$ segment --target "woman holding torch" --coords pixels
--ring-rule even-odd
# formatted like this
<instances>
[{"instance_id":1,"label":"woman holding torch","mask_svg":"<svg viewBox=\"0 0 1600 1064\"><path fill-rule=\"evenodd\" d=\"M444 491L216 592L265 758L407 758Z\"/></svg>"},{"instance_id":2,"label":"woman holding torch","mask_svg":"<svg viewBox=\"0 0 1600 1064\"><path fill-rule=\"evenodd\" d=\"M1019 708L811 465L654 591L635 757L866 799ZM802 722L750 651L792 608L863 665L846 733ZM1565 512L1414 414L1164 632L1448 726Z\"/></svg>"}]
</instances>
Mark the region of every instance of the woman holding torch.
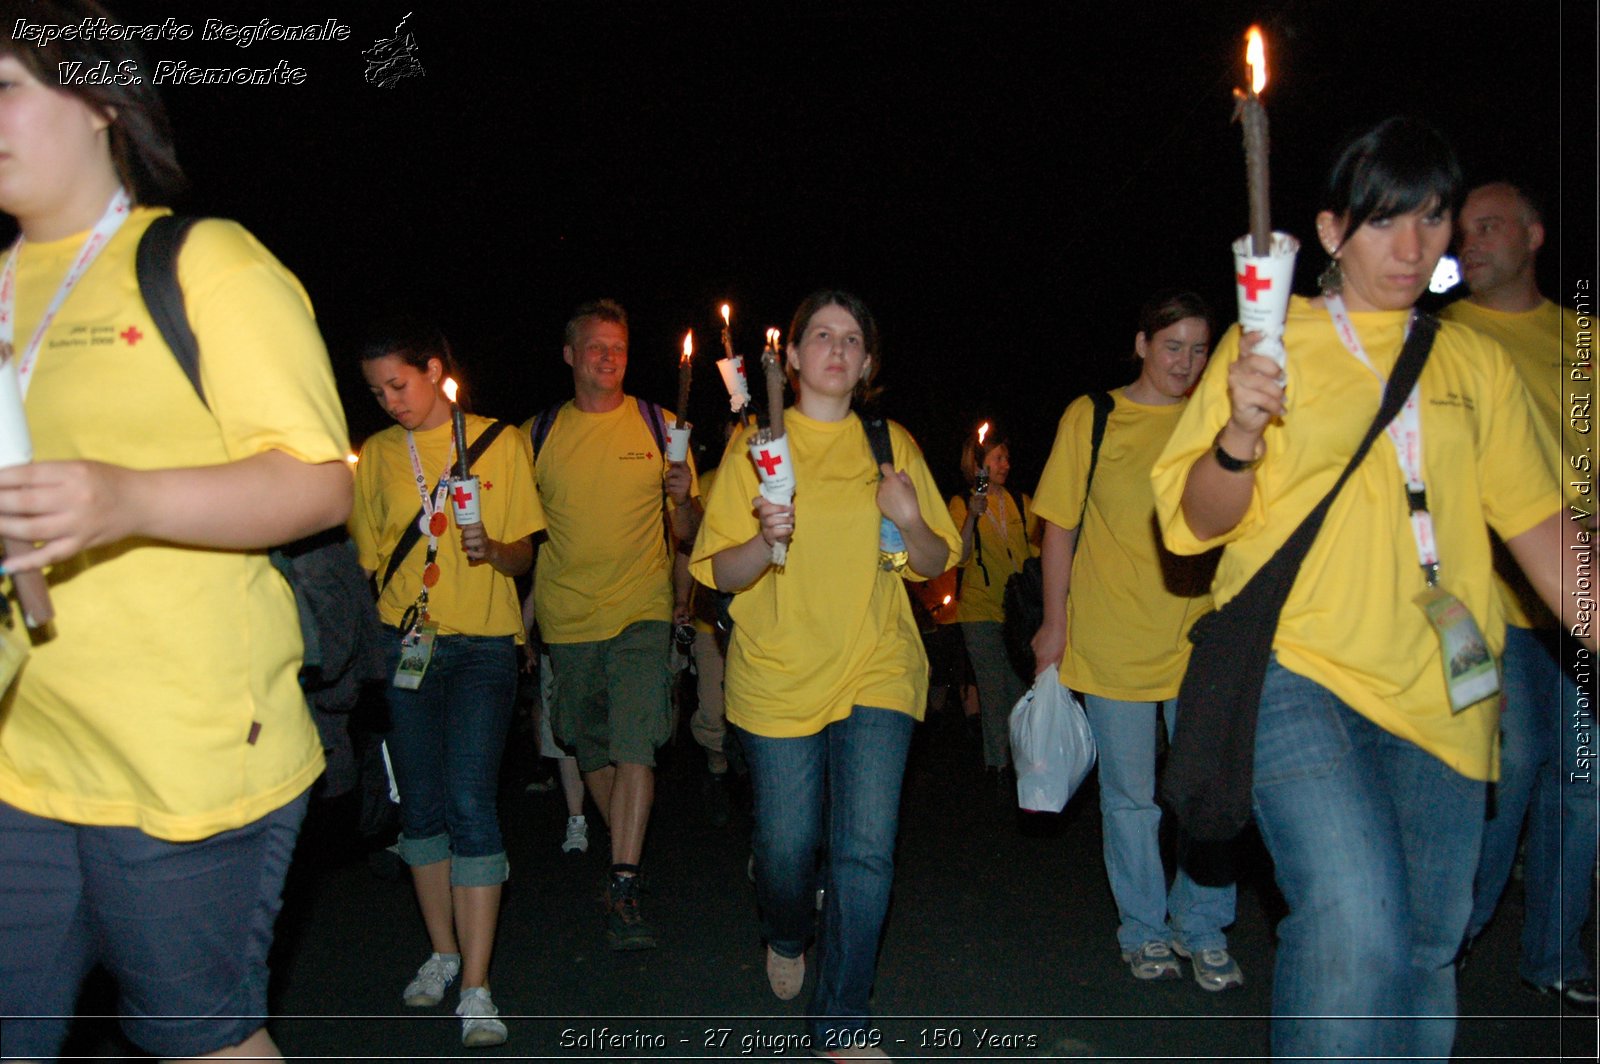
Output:
<instances>
[{"instance_id":1,"label":"woman holding torch","mask_svg":"<svg viewBox=\"0 0 1600 1064\"><path fill-rule=\"evenodd\" d=\"M293 594L268 561L266 549L342 523L351 507L346 432L324 347L301 286L257 241L235 223L207 219L192 228L177 263L178 280L201 353L202 400L160 335L134 281L138 242L182 181L164 111L139 53L113 32L37 44L7 35L0 43L0 206L20 228L0 276L0 315L25 399L35 461L0 469L0 536L22 546L3 559L9 573L48 572L56 628L40 638L0 705L0 1008L6 1056L53 1060L66 1037L82 979L98 962L117 980L124 1032L156 1057L243 1056L278 1059L266 1027L268 954L288 864L323 757L297 676L304 655ZM0 4L0 24L72 25L113 16L89 0ZM145 77L63 86L61 69L138 64Z\"/></svg>"},{"instance_id":2,"label":"woman holding torch","mask_svg":"<svg viewBox=\"0 0 1600 1064\"><path fill-rule=\"evenodd\" d=\"M1454 1033L1456 955L1469 917L1488 781L1495 773L1496 698L1461 686L1480 677L1473 663L1441 646L1502 645L1503 619L1491 578L1490 528L1499 534L1550 608L1572 626L1575 605L1560 594L1565 553L1558 487L1543 455L1529 399L1503 349L1470 329L1441 324L1407 410L1400 412L1335 498L1278 618L1259 706L1253 765L1253 811L1290 912L1280 925L1273 997L1273 1052L1291 1058L1448 1058ZM1328 178L1315 231L1333 261L1319 298L1291 300L1283 340L1288 372L1257 350L1261 334L1229 332L1153 472L1164 540L1175 551L1192 555L1225 544L1212 589L1219 604L1230 601L1329 490L1377 413L1379 396L1416 321L1414 308L1449 240L1461 175L1453 151L1434 130L1414 121L1390 118L1344 147Z\"/></svg>"},{"instance_id":3,"label":"woman holding torch","mask_svg":"<svg viewBox=\"0 0 1600 1064\"><path fill-rule=\"evenodd\" d=\"M985 424L968 437L961 453L960 468L969 489L968 496L954 495L949 502L950 516L961 534L956 618L977 685L985 772L993 779L997 794L1015 801L1014 776L1010 771L1009 714L1026 689L1008 653L1003 632L1004 592L1007 581L1033 553L1029 499L1024 495L1021 506L1005 486L1011 468L1008 441Z\"/></svg>"},{"instance_id":4,"label":"woman holding torch","mask_svg":"<svg viewBox=\"0 0 1600 1064\"><path fill-rule=\"evenodd\" d=\"M1190 958L1194 980L1206 991L1220 991L1243 984L1242 972L1228 951L1223 929L1234 921L1235 887L1198 884L1181 861L1169 890L1159 843L1161 811L1155 800L1158 708L1170 736L1180 710L1176 697L1189 653L1188 628L1211 607L1206 585L1211 572L1163 549L1155 523L1149 471L1178 423L1190 391L1206 366L1211 334L1209 306L1193 292L1169 290L1152 295L1141 308L1133 348L1141 366L1137 380L1112 394L1097 460L1092 458L1092 398L1079 398L1065 411L1040 483L1035 509L1044 522L1042 564L1046 588L1044 621L1034 640L1037 672L1058 663L1061 684L1082 693L1097 749L1105 867L1119 914L1118 944L1133 976L1141 981L1181 977L1177 954Z\"/></svg>"},{"instance_id":5,"label":"woman holding torch","mask_svg":"<svg viewBox=\"0 0 1600 1064\"><path fill-rule=\"evenodd\" d=\"M470 469L481 495L477 522L463 523L453 496L467 464L460 451L501 426L482 417L463 416L460 430L452 423L459 408L445 394L444 383L455 370L446 339L432 328L406 323L375 333L360 350L362 371L375 398L397 423L366 441L357 470L355 512L349 524L364 568L379 576L379 617L388 628L392 731L386 739L401 800L400 857L409 865L432 951L401 995L409 1007L436 1006L459 975L464 1046L500 1045L508 1035L489 994L488 977L503 883L509 873L497 817L498 774L517 690L518 646L526 639L514 579L532 565L532 535L545 527L526 435L510 430L495 437ZM421 520L421 535L401 540Z\"/></svg>"},{"instance_id":6,"label":"woman holding torch","mask_svg":"<svg viewBox=\"0 0 1600 1064\"><path fill-rule=\"evenodd\" d=\"M959 548L959 539L917 445L899 425L887 425L894 463L877 464L865 426L854 410L882 365L877 323L861 300L842 291L820 291L806 298L793 318L786 354L788 375L798 397L784 418L796 485L793 505L778 505L759 495L756 468L745 457L750 429L735 437L713 488L692 557L692 573L704 584L735 593L725 684L727 718L738 733L749 764L755 803L755 866L769 981L777 997L790 1000L801 990L818 889L826 889L819 936L819 972L809 1010L814 1051L836 1059L883 1057L869 1023L869 999L891 887L900 787L914 725L925 710L927 662L901 576L922 580L946 570ZM908 560L904 573L880 566L880 524L885 517L900 531ZM782 569L771 562L775 543L789 546Z\"/></svg>"}]
</instances>

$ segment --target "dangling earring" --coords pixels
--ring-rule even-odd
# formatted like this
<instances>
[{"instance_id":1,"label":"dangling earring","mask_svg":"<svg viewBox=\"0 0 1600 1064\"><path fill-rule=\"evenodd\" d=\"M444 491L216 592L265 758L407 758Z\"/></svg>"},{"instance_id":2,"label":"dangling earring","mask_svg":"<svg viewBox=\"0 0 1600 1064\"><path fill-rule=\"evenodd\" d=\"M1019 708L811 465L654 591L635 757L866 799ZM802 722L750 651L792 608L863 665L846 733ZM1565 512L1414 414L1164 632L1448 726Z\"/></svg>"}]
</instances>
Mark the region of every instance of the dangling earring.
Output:
<instances>
[{"instance_id":1,"label":"dangling earring","mask_svg":"<svg viewBox=\"0 0 1600 1064\"><path fill-rule=\"evenodd\" d=\"M1342 289L1343 281L1342 269L1338 258L1330 258L1329 262L1316 280L1320 291L1325 294L1338 294Z\"/></svg>"}]
</instances>

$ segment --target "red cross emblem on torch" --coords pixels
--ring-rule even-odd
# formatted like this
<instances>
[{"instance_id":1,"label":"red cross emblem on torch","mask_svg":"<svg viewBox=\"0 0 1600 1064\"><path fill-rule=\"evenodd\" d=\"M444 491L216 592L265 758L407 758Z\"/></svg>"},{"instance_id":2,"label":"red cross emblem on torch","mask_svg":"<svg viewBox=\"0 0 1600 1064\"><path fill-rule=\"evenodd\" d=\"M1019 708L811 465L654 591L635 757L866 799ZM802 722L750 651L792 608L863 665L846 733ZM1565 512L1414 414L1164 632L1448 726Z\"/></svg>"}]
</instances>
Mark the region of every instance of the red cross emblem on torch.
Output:
<instances>
[{"instance_id":1,"label":"red cross emblem on torch","mask_svg":"<svg viewBox=\"0 0 1600 1064\"><path fill-rule=\"evenodd\" d=\"M1237 276L1238 283L1244 288L1246 300L1252 302L1257 301L1258 293L1264 291L1270 290L1273 282L1270 278L1262 277L1258 274L1256 266L1252 263L1247 266L1244 273Z\"/></svg>"},{"instance_id":2,"label":"red cross emblem on torch","mask_svg":"<svg viewBox=\"0 0 1600 1064\"><path fill-rule=\"evenodd\" d=\"M455 503L458 508L465 508L474 496L472 492L468 490L464 484L459 483L453 488L452 497Z\"/></svg>"},{"instance_id":3,"label":"red cross emblem on torch","mask_svg":"<svg viewBox=\"0 0 1600 1064\"><path fill-rule=\"evenodd\" d=\"M768 477L773 476L776 470L782 463L781 457L763 449L756 463Z\"/></svg>"}]
</instances>

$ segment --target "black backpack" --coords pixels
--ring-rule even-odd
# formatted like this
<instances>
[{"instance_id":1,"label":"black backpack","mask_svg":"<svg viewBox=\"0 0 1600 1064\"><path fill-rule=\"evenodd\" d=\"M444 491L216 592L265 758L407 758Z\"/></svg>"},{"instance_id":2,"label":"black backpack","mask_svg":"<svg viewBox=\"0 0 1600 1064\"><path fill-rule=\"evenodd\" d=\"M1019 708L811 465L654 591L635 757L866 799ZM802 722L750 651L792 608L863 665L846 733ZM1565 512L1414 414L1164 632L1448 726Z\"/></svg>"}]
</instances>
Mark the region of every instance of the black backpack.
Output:
<instances>
[{"instance_id":1,"label":"black backpack","mask_svg":"<svg viewBox=\"0 0 1600 1064\"><path fill-rule=\"evenodd\" d=\"M359 563L356 549L344 527L336 527L273 549L269 557L294 592L305 649L300 681L308 697L322 709L353 703L362 683L385 679L379 621L369 582ZM140 290L158 329L202 402L206 402L199 373L199 347L188 320L177 272L178 255L189 230L199 218L159 217L141 237L135 264Z\"/></svg>"},{"instance_id":2,"label":"black backpack","mask_svg":"<svg viewBox=\"0 0 1600 1064\"><path fill-rule=\"evenodd\" d=\"M1031 557L1024 561L1022 569L1009 577L1003 592L1003 615L1002 632L1009 658L1015 671L1028 685L1033 683L1035 660L1031 644L1034 636L1042 625L1044 609L1044 590L1041 560ZM1080 512L1080 530L1109 415L1115 405L1112 396L1105 392L1092 392L1088 394L1094 409L1091 431L1091 459L1086 479L1083 508Z\"/></svg>"}]
</instances>

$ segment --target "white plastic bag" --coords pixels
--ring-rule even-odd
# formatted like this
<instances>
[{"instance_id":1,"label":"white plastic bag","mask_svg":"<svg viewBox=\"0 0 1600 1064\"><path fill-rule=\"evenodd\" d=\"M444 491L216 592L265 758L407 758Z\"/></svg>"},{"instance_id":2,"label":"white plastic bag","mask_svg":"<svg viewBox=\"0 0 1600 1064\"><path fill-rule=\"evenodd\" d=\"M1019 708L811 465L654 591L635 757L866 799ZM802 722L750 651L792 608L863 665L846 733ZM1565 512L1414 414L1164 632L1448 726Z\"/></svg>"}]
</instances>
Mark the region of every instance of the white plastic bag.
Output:
<instances>
[{"instance_id":1,"label":"white plastic bag","mask_svg":"<svg viewBox=\"0 0 1600 1064\"><path fill-rule=\"evenodd\" d=\"M1026 811L1061 812L1095 763L1096 749L1084 708L1072 692L1060 684L1056 667L1050 666L1037 676L1033 686L1017 703L1010 715L1011 752L1016 774L1019 806Z\"/></svg>"}]
</instances>

